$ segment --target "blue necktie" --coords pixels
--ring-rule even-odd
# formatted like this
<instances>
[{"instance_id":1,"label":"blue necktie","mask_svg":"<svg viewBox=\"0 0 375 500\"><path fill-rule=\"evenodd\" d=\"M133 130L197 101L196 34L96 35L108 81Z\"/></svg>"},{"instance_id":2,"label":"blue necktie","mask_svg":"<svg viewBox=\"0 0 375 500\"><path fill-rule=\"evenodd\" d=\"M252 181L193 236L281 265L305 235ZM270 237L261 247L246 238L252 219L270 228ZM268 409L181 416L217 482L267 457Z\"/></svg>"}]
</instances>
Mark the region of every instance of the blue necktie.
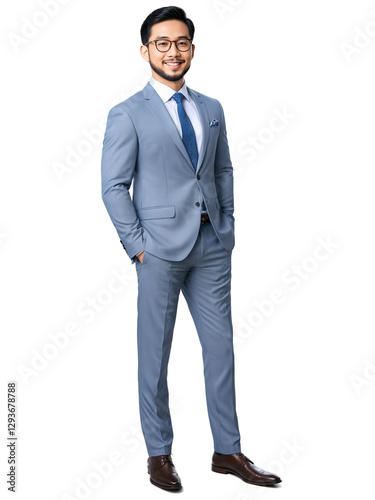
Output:
<instances>
[{"instance_id":1,"label":"blue necktie","mask_svg":"<svg viewBox=\"0 0 375 500\"><path fill-rule=\"evenodd\" d=\"M182 139L190 158L195 170L197 169L198 157L198 152L195 133L194 129L190 120L183 106L182 100L185 96L181 93L177 92L171 97L176 101L179 118L182 130ZM203 200L202 210L206 211L206 206Z\"/></svg>"},{"instance_id":2,"label":"blue necktie","mask_svg":"<svg viewBox=\"0 0 375 500\"><path fill-rule=\"evenodd\" d=\"M177 105L178 113L182 130L182 139L186 148L195 170L196 170L198 161L198 152L195 133L191 122L183 107L182 100L185 96L181 93L177 92L171 97L176 101Z\"/></svg>"}]
</instances>

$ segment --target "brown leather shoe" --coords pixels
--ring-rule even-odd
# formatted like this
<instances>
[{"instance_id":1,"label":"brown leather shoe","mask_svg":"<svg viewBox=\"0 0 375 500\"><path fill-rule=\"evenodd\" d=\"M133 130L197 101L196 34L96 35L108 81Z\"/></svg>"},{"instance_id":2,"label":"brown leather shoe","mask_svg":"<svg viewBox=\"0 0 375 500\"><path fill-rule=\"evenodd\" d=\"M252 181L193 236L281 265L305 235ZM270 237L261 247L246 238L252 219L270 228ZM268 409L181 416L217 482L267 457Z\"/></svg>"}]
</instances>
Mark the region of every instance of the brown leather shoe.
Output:
<instances>
[{"instance_id":1,"label":"brown leather shoe","mask_svg":"<svg viewBox=\"0 0 375 500\"><path fill-rule=\"evenodd\" d=\"M150 475L150 480L152 484L163 489L170 490L178 490L182 488L181 480L178 475L171 458L171 454L167 455L161 455L157 456L149 457L147 462L148 464L148 472Z\"/></svg>"},{"instance_id":2,"label":"brown leather shoe","mask_svg":"<svg viewBox=\"0 0 375 500\"><path fill-rule=\"evenodd\" d=\"M262 486L270 486L281 482L281 478L272 473L266 471L254 465L254 463L246 456L242 452L238 453L226 455L219 455L218 453L214 452L212 459L212 471L224 474L230 473L238 476L245 482Z\"/></svg>"}]
</instances>

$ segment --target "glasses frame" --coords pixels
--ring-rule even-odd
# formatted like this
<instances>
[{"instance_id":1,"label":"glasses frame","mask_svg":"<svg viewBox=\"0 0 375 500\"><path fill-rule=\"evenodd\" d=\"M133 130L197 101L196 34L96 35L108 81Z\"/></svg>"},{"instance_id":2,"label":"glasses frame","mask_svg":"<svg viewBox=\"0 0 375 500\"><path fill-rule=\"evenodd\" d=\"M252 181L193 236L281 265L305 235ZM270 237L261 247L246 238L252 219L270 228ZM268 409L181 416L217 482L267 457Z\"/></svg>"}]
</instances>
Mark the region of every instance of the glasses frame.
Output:
<instances>
[{"instance_id":1,"label":"glasses frame","mask_svg":"<svg viewBox=\"0 0 375 500\"><path fill-rule=\"evenodd\" d=\"M143 45L147 46L151 43L155 43L156 48L159 52L164 53L168 52L171 48L172 47L172 43L175 43L177 50L181 52L185 52L189 51L192 45L192 39L188 38L184 38L176 40L162 39L158 39L150 41ZM169 42L170 44L169 48L167 50L163 51L158 48L157 43L160 41ZM186 50L182 50L178 48L177 43L181 41L189 41L190 45L188 49Z\"/></svg>"}]
</instances>

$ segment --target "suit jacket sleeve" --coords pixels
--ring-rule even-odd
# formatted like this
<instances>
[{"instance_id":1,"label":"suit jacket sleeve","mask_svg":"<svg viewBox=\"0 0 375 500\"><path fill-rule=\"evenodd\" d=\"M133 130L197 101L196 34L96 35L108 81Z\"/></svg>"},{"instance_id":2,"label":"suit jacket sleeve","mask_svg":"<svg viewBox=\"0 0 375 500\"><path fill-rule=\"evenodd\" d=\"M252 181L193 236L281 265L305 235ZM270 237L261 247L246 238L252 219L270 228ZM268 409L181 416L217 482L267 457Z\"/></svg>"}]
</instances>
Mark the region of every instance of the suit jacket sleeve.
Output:
<instances>
[{"instance_id":1,"label":"suit jacket sleeve","mask_svg":"<svg viewBox=\"0 0 375 500\"><path fill-rule=\"evenodd\" d=\"M233 170L230 156L224 111L220 103L221 115L221 128L218 140L215 159L215 181L219 200L223 213L234 221L233 211L234 213L234 193Z\"/></svg>"},{"instance_id":2,"label":"suit jacket sleeve","mask_svg":"<svg viewBox=\"0 0 375 500\"><path fill-rule=\"evenodd\" d=\"M101 168L102 182L102 199L120 238L122 244L133 264L137 258L136 254L141 252L144 248L143 235L143 229L137 216L134 205L129 192L137 162L138 148L138 137L132 121L125 109L117 105L110 110L107 121L103 144Z\"/></svg>"}]
</instances>

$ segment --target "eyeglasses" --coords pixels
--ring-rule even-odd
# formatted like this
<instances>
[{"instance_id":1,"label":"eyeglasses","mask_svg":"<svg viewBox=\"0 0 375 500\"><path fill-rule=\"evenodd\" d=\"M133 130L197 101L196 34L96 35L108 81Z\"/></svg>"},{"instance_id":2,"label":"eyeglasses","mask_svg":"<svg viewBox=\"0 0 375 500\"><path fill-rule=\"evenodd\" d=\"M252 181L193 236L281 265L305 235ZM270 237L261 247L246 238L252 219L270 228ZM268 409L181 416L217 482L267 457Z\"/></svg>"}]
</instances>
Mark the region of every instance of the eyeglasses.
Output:
<instances>
[{"instance_id":1,"label":"eyeglasses","mask_svg":"<svg viewBox=\"0 0 375 500\"><path fill-rule=\"evenodd\" d=\"M192 43L192 39L183 39L171 41L172 40L162 39L157 39L159 40L154 40L146 43L145 45L147 46L151 43L155 43L155 45L158 51L163 52L168 52L172 46L172 42L176 44L177 49L182 52L188 51L191 47Z\"/></svg>"}]
</instances>

